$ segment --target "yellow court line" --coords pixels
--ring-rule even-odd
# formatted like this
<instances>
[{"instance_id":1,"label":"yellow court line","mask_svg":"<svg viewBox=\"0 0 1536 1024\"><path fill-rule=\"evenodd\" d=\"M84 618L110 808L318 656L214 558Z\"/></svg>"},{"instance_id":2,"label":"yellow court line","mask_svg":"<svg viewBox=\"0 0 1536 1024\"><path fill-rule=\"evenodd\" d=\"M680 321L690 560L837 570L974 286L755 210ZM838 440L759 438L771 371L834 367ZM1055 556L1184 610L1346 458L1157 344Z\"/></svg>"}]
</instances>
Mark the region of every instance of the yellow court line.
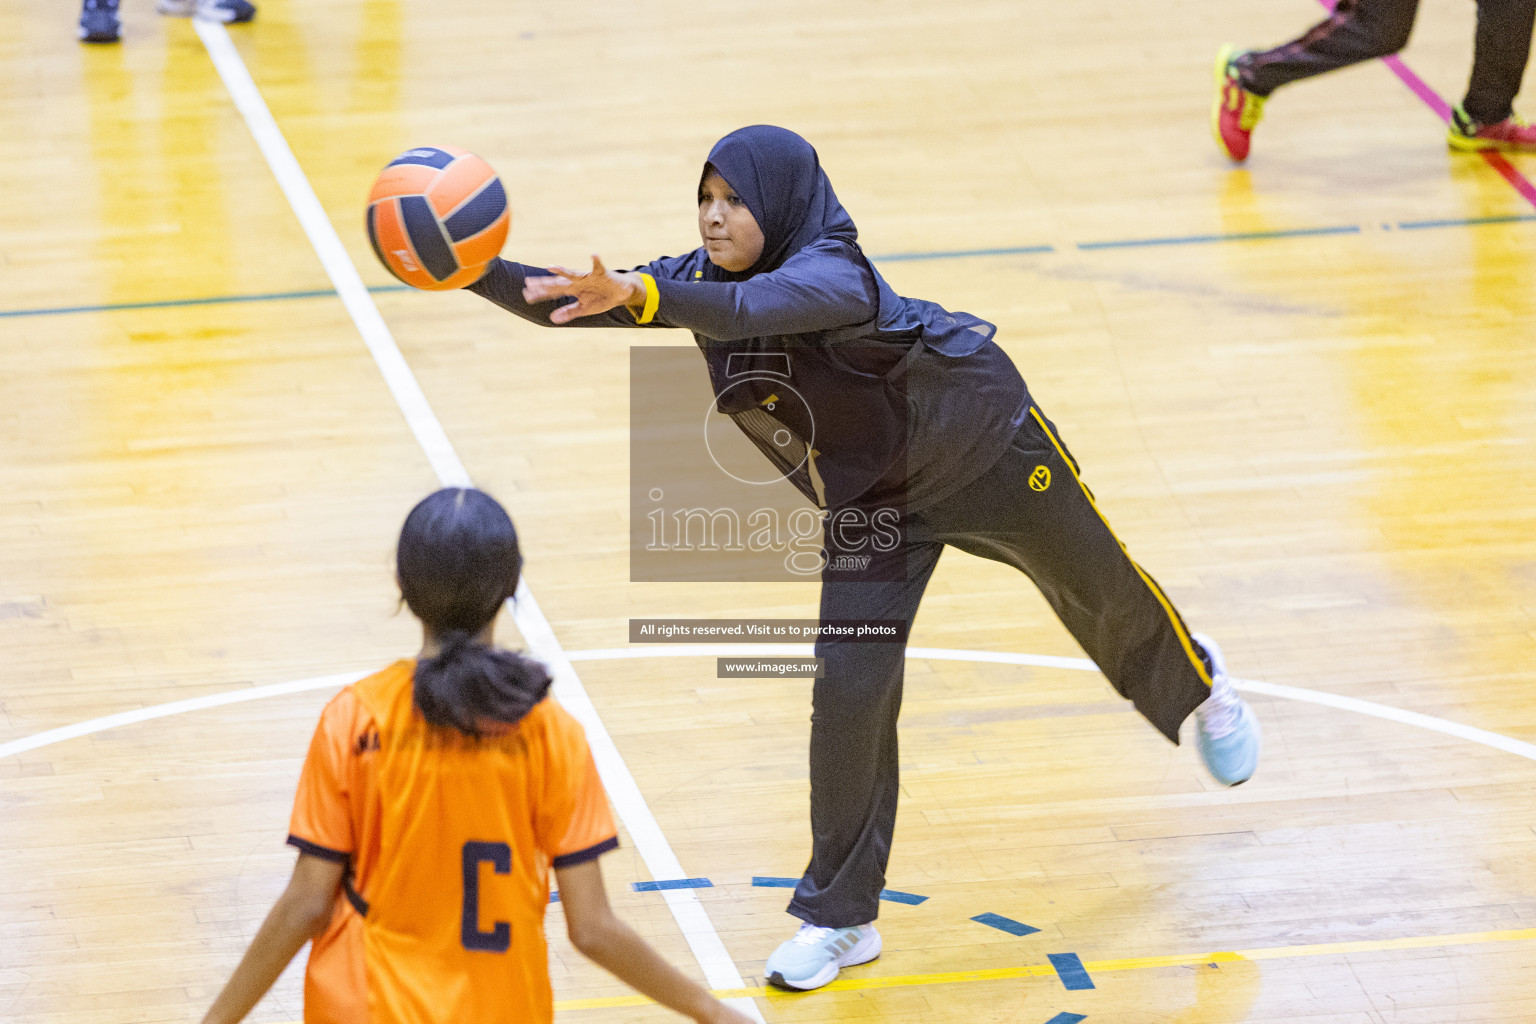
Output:
<instances>
[{"instance_id":1,"label":"yellow court line","mask_svg":"<svg viewBox=\"0 0 1536 1024\"><path fill-rule=\"evenodd\" d=\"M1536 928L1467 933L1225 951L1200 954L1116 959L1088 962L1083 965L1088 974L1179 966L1187 966L1425 948L1536 940ZM815 992L868 990L1049 976L1055 973L1051 964L897 976L838 979ZM554 1008L561 1011L634 1007L649 1005L654 1001L639 995L555 1001ZM713 991L717 998L763 997L775 1000L804 998L814 993L793 993L765 987Z\"/></svg>"},{"instance_id":2,"label":"yellow court line","mask_svg":"<svg viewBox=\"0 0 1536 1024\"><path fill-rule=\"evenodd\" d=\"M1088 962L1083 965L1088 974L1167 967L1321 956L1418 948L1429 948L1501 942L1536 940L1536 928L1512 930L1252 949L1201 954L1118 959ZM1056 972L1047 964L1005 968L882 977L836 979L816 992L865 990L1050 976ZM557 1011L643 1006L653 1002L641 995L556 1001ZM714 991L716 998L765 997L772 999L798 999L802 995L771 988L746 988Z\"/></svg>"}]
</instances>

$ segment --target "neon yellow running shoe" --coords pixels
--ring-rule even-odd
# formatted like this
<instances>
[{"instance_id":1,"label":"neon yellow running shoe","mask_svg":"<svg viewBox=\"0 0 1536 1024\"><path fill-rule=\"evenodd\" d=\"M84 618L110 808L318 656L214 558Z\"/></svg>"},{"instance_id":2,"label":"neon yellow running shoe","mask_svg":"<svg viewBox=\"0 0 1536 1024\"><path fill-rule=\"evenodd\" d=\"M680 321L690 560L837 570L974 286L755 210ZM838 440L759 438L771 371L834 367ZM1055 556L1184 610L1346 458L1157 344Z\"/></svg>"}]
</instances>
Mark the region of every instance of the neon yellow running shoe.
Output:
<instances>
[{"instance_id":1,"label":"neon yellow running shoe","mask_svg":"<svg viewBox=\"0 0 1536 1024\"><path fill-rule=\"evenodd\" d=\"M1215 65L1216 93L1212 114L1212 129L1214 137L1225 154L1234 162L1243 162L1248 156L1252 131L1261 119L1266 98L1243 88L1235 60L1247 51L1239 51L1231 44L1226 44L1219 50Z\"/></svg>"},{"instance_id":2,"label":"neon yellow running shoe","mask_svg":"<svg viewBox=\"0 0 1536 1024\"><path fill-rule=\"evenodd\" d=\"M1447 140L1450 148L1466 151L1502 150L1507 151L1536 151L1536 129L1520 117L1513 115L1497 123L1485 125L1472 120L1459 104L1453 111L1448 127Z\"/></svg>"}]
</instances>

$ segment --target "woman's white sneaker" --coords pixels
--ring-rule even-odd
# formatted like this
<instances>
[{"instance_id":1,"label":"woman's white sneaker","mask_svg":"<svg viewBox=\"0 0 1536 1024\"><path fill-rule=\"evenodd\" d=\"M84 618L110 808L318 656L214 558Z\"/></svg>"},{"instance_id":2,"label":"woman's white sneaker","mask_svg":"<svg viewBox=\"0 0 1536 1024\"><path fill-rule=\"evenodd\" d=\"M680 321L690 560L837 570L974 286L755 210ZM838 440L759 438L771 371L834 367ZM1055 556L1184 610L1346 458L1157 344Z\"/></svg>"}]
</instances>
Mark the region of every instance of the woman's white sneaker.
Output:
<instances>
[{"instance_id":1,"label":"woman's white sneaker","mask_svg":"<svg viewBox=\"0 0 1536 1024\"><path fill-rule=\"evenodd\" d=\"M1212 687L1210 697L1196 709L1198 750L1211 775L1224 785L1235 786L1247 781L1255 772L1261 744L1260 724L1251 709L1239 696L1229 680L1221 650L1213 639L1204 634L1194 633L1190 637L1206 652L1211 664Z\"/></svg>"},{"instance_id":2,"label":"woman's white sneaker","mask_svg":"<svg viewBox=\"0 0 1536 1024\"><path fill-rule=\"evenodd\" d=\"M198 17L224 23L240 23L252 20L256 12L255 5L248 0L157 0L156 9L160 14L175 17Z\"/></svg>"},{"instance_id":3,"label":"woman's white sneaker","mask_svg":"<svg viewBox=\"0 0 1536 1024\"><path fill-rule=\"evenodd\" d=\"M869 962L880 955L883 941L873 924L841 928L826 928L804 923L793 938L781 944L768 959L764 971L766 980L776 986L804 991L821 987L834 979L841 968Z\"/></svg>"}]
</instances>

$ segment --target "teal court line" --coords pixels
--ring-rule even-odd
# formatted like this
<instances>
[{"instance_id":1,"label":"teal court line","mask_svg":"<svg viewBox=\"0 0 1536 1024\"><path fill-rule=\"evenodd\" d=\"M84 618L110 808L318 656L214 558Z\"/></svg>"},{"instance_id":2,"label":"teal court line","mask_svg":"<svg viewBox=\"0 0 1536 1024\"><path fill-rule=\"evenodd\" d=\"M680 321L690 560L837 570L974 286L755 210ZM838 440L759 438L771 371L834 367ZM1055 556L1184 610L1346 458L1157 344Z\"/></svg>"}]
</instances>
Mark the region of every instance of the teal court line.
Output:
<instances>
[{"instance_id":1,"label":"teal court line","mask_svg":"<svg viewBox=\"0 0 1536 1024\"><path fill-rule=\"evenodd\" d=\"M1256 232L1242 232L1097 241L1074 243L1076 250L1087 252L1134 248L1240 243L1296 238L1359 235L1364 229L1359 225L1338 225ZM142 302L9 310L0 310L0 318L20 318L151 309L335 297L333 289L312 290L173 299ZM1055 245L1038 245L981 249L924 251L873 255L868 258L877 263L911 262L1054 253ZM1512 214L1495 216L1405 221L1381 224L1383 228L1407 231L1536 222L1536 214ZM367 291L375 294L411 291L405 284L370 286Z\"/></svg>"},{"instance_id":2,"label":"teal court line","mask_svg":"<svg viewBox=\"0 0 1536 1024\"><path fill-rule=\"evenodd\" d=\"M188 298L126 303L27 309L0 311L0 318L19 318L84 313L128 311L147 309L303 299L335 297L337 293L332 289L312 290ZM371 293L384 293L411 290L405 285L370 286Z\"/></svg>"},{"instance_id":3,"label":"teal court line","mask_svg":"<svg viewBox=\"0 0 1536 1024\"><path fill-rule=\"evenodd\" d=\"M1399 222L1397 227L1402 230L1413 230L1448 227L1475 226L1490 224L1503 224L1528 221L1536 221L1536 214L1516 214L1460 219L1411 221Z\"/></svg>"},{"instance_id":4,"label":"teal court line","mask_svg":"<svg viewBox=\"0 0 1536 1024\"><path fill-rule=\"evenodd\" d=\"M1124 248L1267 240L1285 238L1353 234L1360 234L1361 228L1357 225L1234 233L1077 243L1077 249L1087 251Z\"/></svg>"}]
</instances>

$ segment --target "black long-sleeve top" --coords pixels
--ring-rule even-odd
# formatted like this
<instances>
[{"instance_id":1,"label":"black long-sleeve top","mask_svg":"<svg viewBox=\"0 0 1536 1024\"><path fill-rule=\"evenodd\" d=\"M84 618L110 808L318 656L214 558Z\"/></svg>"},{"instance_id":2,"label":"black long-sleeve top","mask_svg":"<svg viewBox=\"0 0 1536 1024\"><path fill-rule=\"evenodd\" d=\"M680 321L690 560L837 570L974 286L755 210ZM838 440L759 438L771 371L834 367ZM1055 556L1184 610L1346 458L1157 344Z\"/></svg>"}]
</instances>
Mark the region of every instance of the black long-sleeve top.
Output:
<instances>
[{"instance_id":1,"label":"black long-sleeve top","mask_svg":"<svg viewBox=\"0 0 1536 1024\"><path fill-rule=\"evenodd\" d=\"M794 386L810 406L815 425L795 421L794 411L781 402L772 416L806 439L825 490L818 494L805 472L790 477L809 499L826 508L891 504L914 512L948 496L983 473L999 458L1025 415L1028 397L1022 377L992 339L996 327L969 314L951 313L933 303L896 296L853 242L824 237L797 251L775 269L738 281L704 281L707 253L701 248L682 256L661 258L636 269L649 276L647 308L638 318L624 307L554 326L548 315L569 298L529 304L522 297L524 278L548 275L547 270L497 259L470 289L522 318L546 326L683 328L691 331L705 357L716 396L731 391L720 406L763 449L749 422L766 414L752 406L768 401L773 381L743 388L731 356L786 353Z\"/></svg>"}]
</instances>

